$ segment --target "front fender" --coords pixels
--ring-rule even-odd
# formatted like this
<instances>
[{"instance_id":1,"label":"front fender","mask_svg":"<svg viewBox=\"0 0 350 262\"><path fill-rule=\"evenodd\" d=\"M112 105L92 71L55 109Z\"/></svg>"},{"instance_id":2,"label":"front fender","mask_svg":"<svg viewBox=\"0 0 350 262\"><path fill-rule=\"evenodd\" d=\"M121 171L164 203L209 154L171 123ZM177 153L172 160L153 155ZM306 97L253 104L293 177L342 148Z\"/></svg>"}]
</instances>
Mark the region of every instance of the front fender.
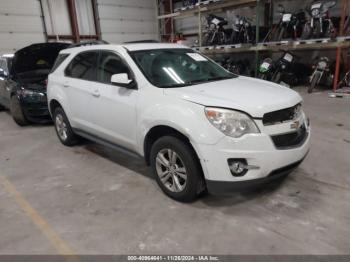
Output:
<instances>
[{"instance_id":1,"label":"front fender","mask_svg":"<svg viewBox=\"0 0 350 262\"><path fill-rule=\"evenodd\" d=\"M211 124L207 119L204 112L204 106L180 99L167 97L163 103L158 103L148 107L145 111L141 112L139 117L140 121L138 125L140 129L138 140L139 151L143 153L143 143L147 134L153 127L160 126L167 126L177 130L188 138L193 145L198 144L216 144L224 135Z\"/></svg>"}]
</instances>

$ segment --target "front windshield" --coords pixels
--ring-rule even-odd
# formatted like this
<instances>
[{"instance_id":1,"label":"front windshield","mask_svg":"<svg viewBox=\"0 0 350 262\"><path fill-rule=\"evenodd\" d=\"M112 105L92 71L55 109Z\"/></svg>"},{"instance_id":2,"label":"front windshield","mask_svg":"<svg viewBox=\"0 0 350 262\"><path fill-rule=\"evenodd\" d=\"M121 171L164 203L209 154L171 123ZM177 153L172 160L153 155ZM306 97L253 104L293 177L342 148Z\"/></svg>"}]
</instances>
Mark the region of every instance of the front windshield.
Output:
<instances>
[{"instance_id":1,"label":"front windshield","mask_svg":"<svg viewBox=\"0 0 350 262\"><path fill-rule=\"evenodd\" d=\"M219 80L230 79L236 77L235 75L225 70L225 69L190 49L157 49L155 50L147 50L131 52L131 56L149 81L154 85L162 88L179 87Z\"/></svg>"}]
</instances>

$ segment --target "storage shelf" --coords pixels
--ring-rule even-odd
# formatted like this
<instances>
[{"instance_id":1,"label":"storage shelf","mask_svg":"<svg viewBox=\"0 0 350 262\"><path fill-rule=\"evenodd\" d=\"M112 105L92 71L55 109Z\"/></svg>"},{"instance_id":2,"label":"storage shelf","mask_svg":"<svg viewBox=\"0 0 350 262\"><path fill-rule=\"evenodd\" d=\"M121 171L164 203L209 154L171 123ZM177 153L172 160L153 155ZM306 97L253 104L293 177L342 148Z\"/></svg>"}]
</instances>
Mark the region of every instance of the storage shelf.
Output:
<instances>
[{"instance_id":1,"label":"storage shelf","mask_svg":"<svg viewBox=\"0 0 350 262\"><path fill-rule=\"evenodd\" d=\"M290 41L273 42L265 43L259 43L255 45L247 44L227 45L217 46L195 47L193 48L207 55L226 54L234 53L266 51L295 50L313 50L330 49L334 49L340 47L350 47L350 37L339 37L334 40L328 39L314 39L310 40Z\"/></svg>"},{"instance_id":2,"label":"storage shelf","mask_svg":"<svg viewBox=\"0 0 350 262\"><path fill-rule=\"evenodd\" d=\"M257 0L225 0L215 1L211 0L211 1L205 1L200 5L195 6L192 8L187 8L187 10L183 10L168 14L158 16L158 19L163 19L172 18L177 19L195 16L196 15L200 12L202 13L215 11L220 10L225 10L225 9L237 7L249 5L252 6L256 5L257 1ZM208 2L208 4L203 3Z\"/></svg>"}]
</instances>

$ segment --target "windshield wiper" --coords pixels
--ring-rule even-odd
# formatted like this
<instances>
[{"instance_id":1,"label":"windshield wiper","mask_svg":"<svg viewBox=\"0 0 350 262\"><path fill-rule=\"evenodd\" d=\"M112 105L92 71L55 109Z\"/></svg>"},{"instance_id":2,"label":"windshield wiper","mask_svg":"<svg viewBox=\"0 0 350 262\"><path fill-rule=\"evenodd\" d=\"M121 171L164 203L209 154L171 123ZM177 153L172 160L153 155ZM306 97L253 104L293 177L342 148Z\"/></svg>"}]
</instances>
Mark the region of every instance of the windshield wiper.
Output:
<instances>
[{"instance_id":1,"label":"windshield wiper","mask_svg":"<svg viewBox=\"0 0 350 262\"><path fill-rule=\"evenodd\" d=\"M173 84L161 86L163 88L171 88L184 87L189 85L191 84L185 83L183 84Z\"/></svg>"},{"instance_id":2,"label":"windshield wiper","mask_svg":"<svg viewBox=\"0 0 350 262\"><path fill-rule=\"evenodd\" d=\"M233 76L221 77L209 78L203 79L199 79L190 81L183 83L178 84L174 84L162 86L162 88L171 88L184 87L196 84L208 82L220 80L230 79L238 77L237 75L231 75Z\"/></svg>"},{"instance_id":3,"label":"windshield wiper","mask_svg":"<svg viewBox=\"0 0 350 262\"><path fill-rule=\"evenodd\" d=\"M238 77L237 75L233 75L231 76L221 77L209 78L208 81L213 81L224 80L236 78Z\"/></svg>"}]
</instances>

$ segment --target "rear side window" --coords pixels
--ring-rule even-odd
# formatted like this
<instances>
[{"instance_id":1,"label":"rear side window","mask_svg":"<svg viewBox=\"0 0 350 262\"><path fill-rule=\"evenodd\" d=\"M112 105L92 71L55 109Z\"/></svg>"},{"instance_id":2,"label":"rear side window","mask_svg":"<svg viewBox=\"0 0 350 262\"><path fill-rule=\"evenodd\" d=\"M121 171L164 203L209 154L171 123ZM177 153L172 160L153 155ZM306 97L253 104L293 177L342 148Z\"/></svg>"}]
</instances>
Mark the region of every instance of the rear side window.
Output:
<instances>
[{"instance_id":1,"label":"rear side window","mask_svg":"<svg viewBox=\"0 0 350 262\"><path fill-rule=\"evenodd\" d=\"M74 58L68 66L65 71L65 75L69 77L82 79L90 81L97 81L95 66L97 62L98 53L95 51L88 51L90 52L85 52L78 55Z\"/></svg>"},{"instance_id":2,"label":"rear side window","mask_svg":"<svg viewBox=\"0 0 350 262\"><path fill-rule=\"evenodd\" d=\"M53 68L51 69L51 73L55 71L65 60L69 55L70 54L59 54L55 61Z\"/></svg>"}]
</instances>

